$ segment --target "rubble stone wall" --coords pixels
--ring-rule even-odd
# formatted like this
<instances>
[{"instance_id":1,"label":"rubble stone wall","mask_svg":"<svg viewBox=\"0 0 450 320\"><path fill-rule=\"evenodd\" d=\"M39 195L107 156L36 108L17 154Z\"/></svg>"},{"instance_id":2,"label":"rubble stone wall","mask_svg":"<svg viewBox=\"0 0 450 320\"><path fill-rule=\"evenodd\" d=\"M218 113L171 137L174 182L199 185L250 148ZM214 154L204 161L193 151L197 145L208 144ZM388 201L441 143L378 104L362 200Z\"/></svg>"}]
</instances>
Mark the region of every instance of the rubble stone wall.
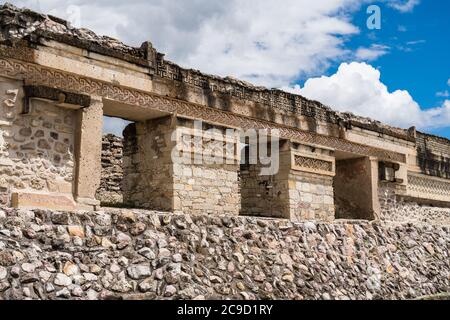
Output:
<instances>
[{"instance_id":1,"label":"rubble stone wall","mask_svg":"<svg viewBox=\"0 0 450 320\"><path fill-rule=\"evenodd\" d=\"M74 171L74 129L76 121L76 111L55 106L53 103L34 99L30 102L30 113L21 116L23 104L23 95L21 83L0 78L0 190L2 203L8 203L10 194L19 191L42 193L50 192L72 194L72 187Z\"/></svg>"},{"instance_id":2,"label":"rubble stone wall","mask_svg":"<svg viewBox=\"0 0 450 320\"><path fill-rule=\"evenodd\" d=\"M123 139L111 134L103 136L102 145L102 165L101 182L100 187L97 191L96 198L104 204L119 204L123 203L123 188L122 184L123 178Z\"/></svg>"},{"instance_id":3,"label":"rubble stone wall","mask_svg":"<svg viewBox=\"0 0 450 320\"><path fill-rule=\"evenodd\" d=\"M450 228L430 225L398 225L362 222L334 223L292 223L285 220L273 220L250 217L169 215L135 210L112 209L107 212L87 212L73 213L36 210L30 211L1 208L0 213L0 299L226 299L408 299L450 291Z\"/></svg>"},{"instance_id":4,"label":"rubble stone wall","mask_svg":"<svg viewBox=\"0 0 450 320\"><path fill-rule=\"evenodd\" d=\"M445 225L450 225L450 208L420 204L410 199L395 195L400 193L398 190L398 186L387 183L380 183L379 188L379 200L381 208L381 214L380 219L391 222L404 223L425 223Z\"/></svg>"}]
</instances>

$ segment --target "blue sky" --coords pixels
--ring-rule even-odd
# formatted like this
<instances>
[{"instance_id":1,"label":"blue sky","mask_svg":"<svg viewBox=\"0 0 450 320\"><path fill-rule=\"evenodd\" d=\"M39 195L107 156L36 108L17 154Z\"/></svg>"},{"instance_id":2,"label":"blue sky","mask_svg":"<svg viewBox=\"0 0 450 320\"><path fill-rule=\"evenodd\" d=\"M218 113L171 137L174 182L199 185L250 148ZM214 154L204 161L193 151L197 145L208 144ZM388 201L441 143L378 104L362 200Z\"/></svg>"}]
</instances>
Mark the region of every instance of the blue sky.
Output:
<instances>
[{"instance_id":1,"label":"blue sky","mask_svg":"<svg viewBox=\"0 0 450 320\"><path fill-rule=\"evenodd\" d=\"M374 43L387 46L390 48L386 54L371 63L381 71L381 81L391 89L406 89L420 105L425 109L442 105L446 97L442 97L446 91L450 92L450 42L450 1L438 0L424 0L410 12L402 13L379 2L382 12L382 23L381 30L370 31L363 27L366 22L367 17L365 5L354 17L355 24L361 27L361 34L351 39L349 46L355 48L362 46L367 47ZM450 138L450 122L447 128L431 129L427 131ZM335 72L338 67L337 63L326 72L331 74Z\"/></svg>"},{"instance_id":2,"label":"blue sky","mask_svg":"<svg viewBox=\"0 0 450 320\"><path fill-rule=\"evenodd\" d=\"M191 0L187 1L169 0L76 0L9 0L14 4L65 18L77 27L86 27L98 33L115 37L128 44L137 46L148 40L169 59L183 66L222 76L230 76L272 88L281 88L322 102L339 111L345 111L372 118L402 128L417 127L421 130L450 138L450 99L449 24L450 0L278 0ZM366 11L370 5L378 5L381 10L381 30L368 30L366 23L369 16ZM105 123L105 132L121 133L124 121L108 119Z\"/></svg>"}]
</instances>

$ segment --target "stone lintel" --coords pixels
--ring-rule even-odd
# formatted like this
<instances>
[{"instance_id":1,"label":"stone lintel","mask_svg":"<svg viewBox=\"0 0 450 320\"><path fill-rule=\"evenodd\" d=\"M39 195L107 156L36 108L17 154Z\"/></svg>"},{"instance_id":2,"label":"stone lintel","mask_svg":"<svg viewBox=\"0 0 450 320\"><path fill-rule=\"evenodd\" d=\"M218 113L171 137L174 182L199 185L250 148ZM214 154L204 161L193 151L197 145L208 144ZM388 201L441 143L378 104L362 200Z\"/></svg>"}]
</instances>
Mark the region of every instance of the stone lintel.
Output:
<instances>
[{"instance_id":1,"label":"stone lintel","mask_svg":"<svg viewBox=\"0 0 450 320\"><path fill-rule=\"evenodd\" d=\"M63 106L79 106L79 108L85 108L91 106L91 97L88 95L81 94L41 85L25 85L23 88L25 96L24 101L24 108L23 113L25 114L30 111L30 107L29 100L32 98L36 98L54 101Z\"/></svg>"},{"instance_id":2,"label":"stone lintel","mask_svg":"<svg viewBox=\"0 0 450 320\"><path fill-rule=\"evenodd\" d=\"M20 193L12 193L11 199L11 203L13 208L31 209L46 209L66 211L73 211L77 209L77 205L70 197L65 195L49 194Z\"/></svg>"}]
</instances>

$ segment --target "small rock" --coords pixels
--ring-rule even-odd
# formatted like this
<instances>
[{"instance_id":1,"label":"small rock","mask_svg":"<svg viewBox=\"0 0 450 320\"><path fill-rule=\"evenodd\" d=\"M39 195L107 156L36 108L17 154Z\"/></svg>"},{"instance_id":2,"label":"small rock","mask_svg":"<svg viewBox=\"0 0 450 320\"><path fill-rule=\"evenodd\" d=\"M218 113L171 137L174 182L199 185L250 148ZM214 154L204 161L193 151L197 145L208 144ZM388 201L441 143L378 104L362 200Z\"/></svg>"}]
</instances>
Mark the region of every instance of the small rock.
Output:
<instances>
[{"instance_id":1,"label":"small rock","mask_svg":"<svg viewBox=\"0 0 450 320\"><path fill-rule=\"evenodd\" d=\"M79 273L79 269L77 265L69 261L67 261L64 266L63 269L64 274L68 276L72 276L77 274Z\"/></svg>"},{"instance_id":2,"label":"small rock","mask_svg":"<svg viewBox=\"0 0 450 320\"><path fill-rule=\"evenodd\" d=\"M147 248L143 248L138 251L139 254L150 260L154 260L156 258L156 254L149 248L145 247Z\"/></svg>"},{"instance_id":3,"label":"small rock","mask_svg":"<svg viewBox=\"0 0 450 320\"><path fill-rule=\"evenodd\" d=\"M136 222L136 216L133 212L127 211L122 213L121 217L123 220L124 221L128 223L132 223Z\"/></svg>"},{"instance_id":4,"label":"small rock","mask_svg":"<svg viewBox=\"0 0 450 320\"><path fill-rule=\"evenodd\" d=\"M152 274L149 266L143 265L133 265L127 268L127 272L130 277L135 280L137 280L148 277L149 276Z\"/></svg>"},{"instance_id":5,"label":"small rock","mask_svg":"<svg viewBox=\"0 0 450 320\"><path fill-rule=\"evenodd\" d=\"M34 264L28 263L23 263L21 266L21 267L24 272L31 273L35 271L36 267Z\"/></svg>"},{"instance_id":6,"label":"small rock","mask_svg":"<svg viewBox=\"0 0 450 320\"><path fill-rule=\"evenodd\" d=\"M117 236L117 241L120 243L128 243L132 242L132 241L131 237L127 235L124 233L119 233Z\"/></svg>"},{"instance_id":7,"label":"small rock","mask_svg":"<svg viewBox=\"0 0 450 320\"><path fill-rule=\"evenodd\" d=\"M175 254L172 256L172 260L177 263L178 263L182 262L183 258L182 258L181 254Z\"/></svg>"},{"instance_id":8,"label":"small rock","mask_svg":"<svg viewBox=\"0 0 450 320\"><path fill-rule=\"evenodd\" d=\"M122 271L122 269L119 265L114 263L115 264L111 264L110 269L111 272L114 273L118 273Z\"/></svg>"},{"instance_id":9,"label":"small rock","mask_svg":"<svg viewBox=\"0 0 450 320\"><path fill-rule=\"evenodd\" d=\"M171 297L176 294L177 290L175 286L171 285L168 285L165 290L164 295L166 297Z\"/></svg>"},{"instance_id":10,"label":"small rock","mask_svg":"<svg viewBox=\"0 0 450 320\"><path fill-rule=\"evenodd\" d=\"M95 264L91 264L89 267L90 274L91 273L96 274L96 275L100 274L100 273L102 270L103 269L99 266Z\"/></svg>"},{"instance_id":11,"label":"small rock","mask_svg":"<svg viewBox=\"0 0 450 320\"><path fill-rule=\"evenodd\" d=\"M171 255L170 251L168 249L164 248L163 248L159 250L159 254L158 257L161 258L170 257Z\"/></svg>"},{"instance_id":12,"label":"small rock","mask_svg":"<svg viewBox=\"0 0 450 320\"><path fill-rule=\"evenodd\" d=\"M69 277L62 273L58 273L55 278L54 283L59 286L63 286L66 287L72 284L72 280ZM70 293L69 294L70 296Z\"/></svg>"},{"instance_id":13,"label":"small rock","mask_svg":"<svg viewBox=\"0 0 450 320\"><path fill-rule=\"evenodd\" d=\"M60 298L70 298L71 294L69 290L67 288L63 288L62 290L56 292L56 296Z\"/></svg>"},{"instance_id":14,"label":"small rock","mask_svg":"<svg viewBox=\"0 0 450 320\"><path fill-rule=\"evenodd\" d=\"M245 286L242 282L238 282L237 281L236 286L239 290L243 291L247 288Z\"/></svg>"},{"instance_id":15,"label":"small rock","mask_svg":"<svg viewBox=\"0 0 450 320\"><path fill-rule=\"evenodd\" d=\"M19 266L15 266L11 268L11 272L10 273L13 278L19 278L20 276L21 268Z\"/></svg>"},{"instance_id":16,"label":"small rock","mask_svg":"<svg viewBox=\"0 0 450 320\"><path fill-rule=\"evenodd\" d=\"M69 226L68 229L69 235L73 237L77 237L83 239L85 238L85 235L84 228L80 226Z\"/></svg>"},{"instance_id":17,"label":"small rock","mask_svg":"<svg viewBox=\"0 0 450 320\"><path fill-rule=\"evenodd\" d=\"M53 212L51 218L52 222L56 225L67 225L69 222L69 215L68 213L58 212Z\"/></svg>"},{"instance_id":18,"label":"small rock","mask_svg":"<svg viewBox=\"0 0 450 320\"><path fill-rule=\"evenodd\" d=\"M243 263L245 259L243 255L241 253L237 252L233 254L233 255L239 263L240 264L242 264Z\"/></svg>"},{"instance_id":19,"label":"small rock","mask_svg":"<svg viewBox=\"0 0 450 320\"><path fill-rule=\"evenodd\" d=\"M95 290L91 289L89 289L86 294L87 295L87 299L91 301L96 300L98 300L98 294Z\"/></svg>"},{"instance_id":20,"label":"small rock","mask_svg":"<svg viewBox=\"0 0 450 320\"><path fill-rule=\"evenodd\" d=\"M330 294L326 293L323 293L322 295L322 299L325 300L331 300L331 298Z\"/></svg>"},{"instance_id":21,"label":"small rock","mask_svg":"<svg viewBox=\"0 0 450 320\"><path fill-rule=\"evenodd\" d=\"M108 238L104 237L103 236L101 243L102 247L106 248L110 248L114 247L114 245Z\"/></svg>"},{"instance_id":22,"label":"small rock","mask_svg":"<svg viewBox=\"0 0 450 320\"><path fill-rule=\"evenodd\" d=\"M71 294L72 292L72 296L78 297L82 297L84 292L83 291L81 287L77 286L73 288Z\"/></svg>"},{"instance_id":23,"label":"small rock","mask_svg":"<svg viewBox=\"0 0 450 320\"><path fill-rule=\"evenodd\" d=\"M310 221L304 223L304 227L306 231L315 232L317 231L317 227L315 223Z\"/></svg>"},{"instance_id":24,"label":"small rock","mask_svg":"<svg viewBox=\"0 0 450 320\"><path fill-rule=\"evenodd\" d=\"M155 280L151 278L147 278L138 285L140 291L144 293L149 292L156 292L157 288L157 284L158 284Z\"/></svg>"},{"instance_id":25,"label":"small rock","mask_svg":"<svg viewBox=\"0 0 450 320\"><path fill-rule=\"evenodd\" d=\"M146 229L146 225L143 223L140 222L133 224L130 230L130 232L133 236L137 236L143 233Z\"/></svg>"},{"instance_id":26,"label":"small rock","mask_svg":"<svg viewBox=\"0 0 450 320\"><path fill-rule=\"evenodd\" d=\"M51 283L46 283L46 284L45 288L47 293L49 293L54 292L55 288L54 287Z\"/></svg>"},{"instance_id":27,"label":"small rock","mask_svg":"<svg viewBox=\"0 0 450 320\"><path fill-rule=\"evenodd\" d=\"M0 281L3 280L7 277L8 273L6 268L5 267L1 267L0 265Z\"/></svg>"},{"instance_id":28,"label":"small rock","mask_svg":"<svg viewBox=\"0 0 450 320\"><path fill-rule=\"evenodd\" d=\"M83 275L86 280L87 281L92 282L96 282L98 280L98 276L92 273L84 273Z\"/></svg>"},{"instance_id":29,"label":"small rock","mask_svg":"<svg viewBox=\"0 0 450 320\"><path fill-rule=\"evenodd\" d=\"M294 282L294 275L291 273L287 273L282 276L282 280L288 282Z\"/></svg>"}]
</instances>

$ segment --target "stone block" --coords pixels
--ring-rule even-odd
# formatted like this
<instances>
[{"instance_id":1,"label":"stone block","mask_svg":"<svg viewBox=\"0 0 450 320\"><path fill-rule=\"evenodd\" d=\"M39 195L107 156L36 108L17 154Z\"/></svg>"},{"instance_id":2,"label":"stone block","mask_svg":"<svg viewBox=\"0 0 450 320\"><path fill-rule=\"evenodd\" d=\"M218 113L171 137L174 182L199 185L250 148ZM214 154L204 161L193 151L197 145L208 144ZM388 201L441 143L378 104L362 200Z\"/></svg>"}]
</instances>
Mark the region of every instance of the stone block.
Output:
<instances>
[{"instance_id":1,"label":"stone block","mask_svg":"<svg viewBox=\"0 0 450 320\"><path fill-rule=\"evenodd\" d=\"M30 193L13 193L11 199L12 207L16 208L31 209L46 209L67 211L71 211L76 210L77 207L75 202L67 196L61 195L38 194Z\"/></svg>"}]
</instances>

